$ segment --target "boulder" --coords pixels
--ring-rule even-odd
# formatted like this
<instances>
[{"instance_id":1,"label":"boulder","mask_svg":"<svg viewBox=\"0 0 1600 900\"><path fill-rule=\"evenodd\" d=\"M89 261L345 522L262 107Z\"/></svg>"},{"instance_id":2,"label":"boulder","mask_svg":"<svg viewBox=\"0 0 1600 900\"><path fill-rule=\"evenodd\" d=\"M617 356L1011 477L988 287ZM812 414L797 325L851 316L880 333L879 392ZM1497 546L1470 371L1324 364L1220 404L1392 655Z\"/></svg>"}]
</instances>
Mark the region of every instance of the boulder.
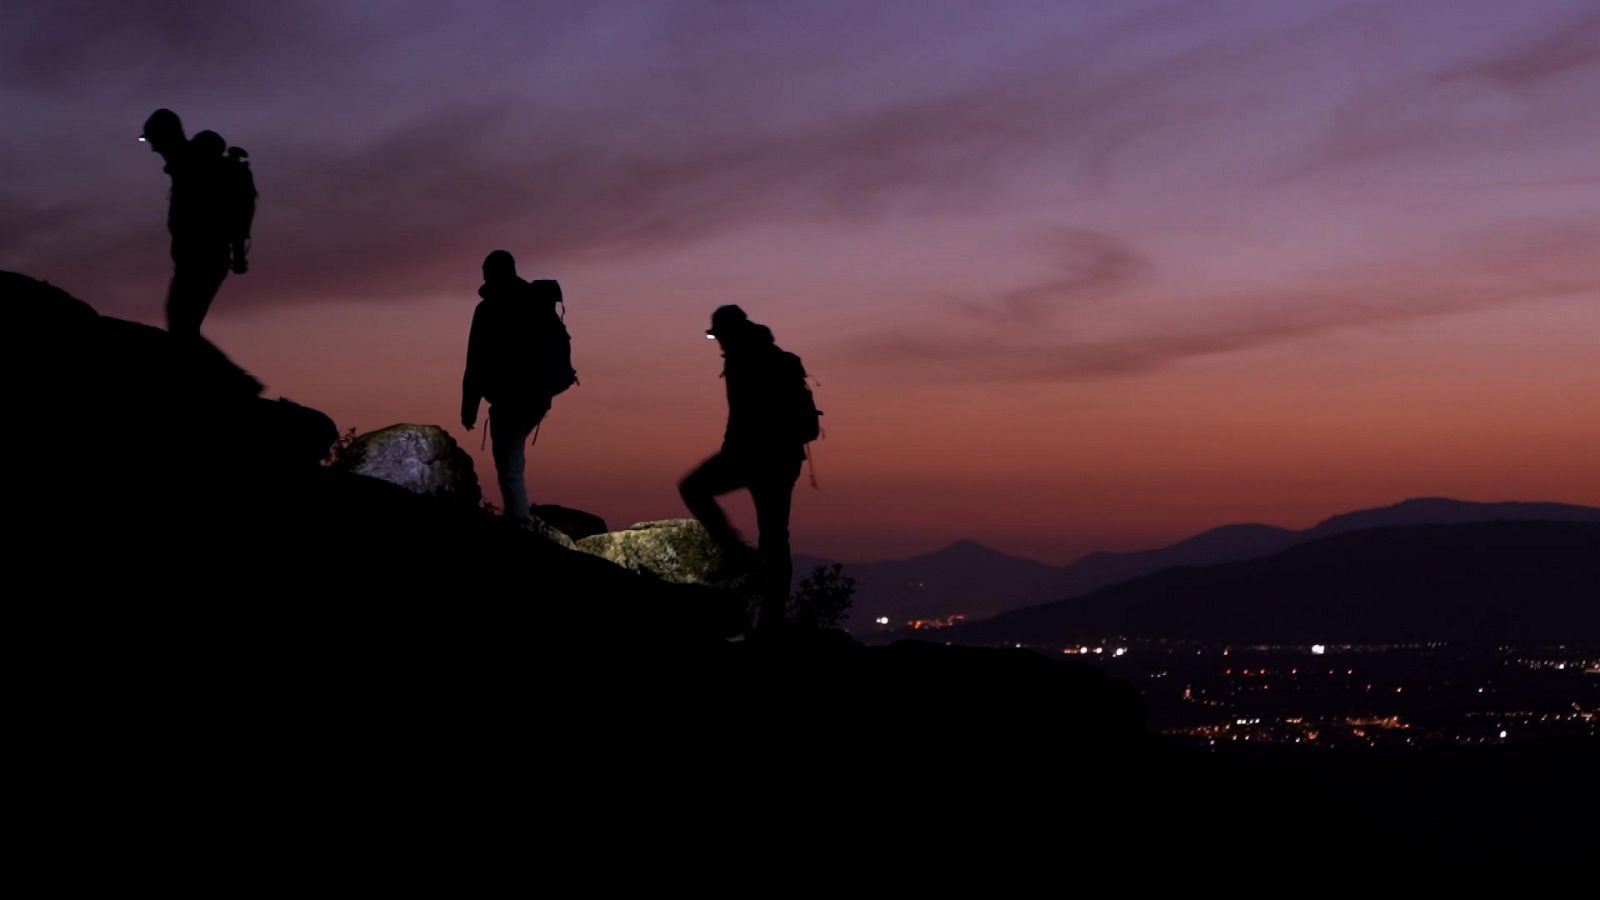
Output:
<instances>
[{"instance_id":1,"label":"boulder","mask_svg":"<svg viewBox=\"0 0 1600 900\"><path fill-rule=\"evenodd\" d=\"M607 524L601 517L585 511L553 504L535 504L531 509L532 514L549 526L563 533L574 542L588 537L603 534L609 531Z\"/></svg>"},{"instance_id":2,"label":"boulder","mask_svg":"<svg viewBox=\"0 0 1600 900\"><path fill-rule=\"evenodd\" d=\"M358 436L347 446L339 450L335 463L337 469L382 480L405 488L415 493L438 497L460 506L478 507L482 496L471 457L440 427L429 425L397 424Z\"/></svg>"},{"instance_id":3,"label":"boulder","mask_svg":"<svg viewBox=\"0 0 1600 900\"><path fill-rule=\"evenodd\" d=\"M315 466L327 458L338 437L338 430L332 419L323 412L283 398L272 400L260 399L254 406L256 429L261 435L260 441L273 457L286 465Z\"/></svg>"},{"instance_id":4,"label":"boulder","mask_svg":"<svg viewBox=\"0 0 1600 900\"><path fill-rule=\"evenodd\" d=\"M524 529L539 535L545 539L569 550L577 549L573 539L565 532L551 525L543 519L536 515L530 515L517 523Z\"/></svg>"},{"instance_id":5,"label":"boulder","mask_svg":"<svg viewBox=\"0 0 1600 900\"><path fill-rule=\"evenodd\" d=\"M692 519L675 519L636 523L626 530L590 536L577 541L577 549L605 559L632 571L649 574L668 583L704 585L742 592L756 587L756 574L748 565L740 566L733 562L699 522Z\"/></svg>"}]
</instances>

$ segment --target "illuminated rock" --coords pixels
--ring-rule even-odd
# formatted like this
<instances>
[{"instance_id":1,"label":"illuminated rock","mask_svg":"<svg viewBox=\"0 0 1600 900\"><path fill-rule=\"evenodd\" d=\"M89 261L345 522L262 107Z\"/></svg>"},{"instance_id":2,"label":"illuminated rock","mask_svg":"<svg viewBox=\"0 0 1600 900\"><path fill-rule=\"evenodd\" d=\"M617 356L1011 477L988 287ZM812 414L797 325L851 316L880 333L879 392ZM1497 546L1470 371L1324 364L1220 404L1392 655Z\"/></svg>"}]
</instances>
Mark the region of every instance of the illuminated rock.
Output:
<instances>
[{"instance_id":1,"label":"illuminated rock","mask_svg":"<svg viewBox=\"0 0 1600 900\"><path fill-rule=\"evenodd\" d=\"M577 549L600 557L633 571L649 574L670 583L708 585L731 590L742 590L754 584L754 570L748 565L740 566L731 561L700 523L690 518L636 523L627 530L591 536L577 542Z\"/></svg>"},{"instance_id":2,"label":"illuminated rock","mask_svg":"<svg viewBox=\"0 0 1600 900\"><path fill-rule=\"evenodd\" d=\"M433 496L468 507L478 506L482 495L472 460L442 428L430 425L397 424L358 436L349 446L338 451L336 469L375 478L403 487L415 493Z\"/></svg>"}]
</instances>

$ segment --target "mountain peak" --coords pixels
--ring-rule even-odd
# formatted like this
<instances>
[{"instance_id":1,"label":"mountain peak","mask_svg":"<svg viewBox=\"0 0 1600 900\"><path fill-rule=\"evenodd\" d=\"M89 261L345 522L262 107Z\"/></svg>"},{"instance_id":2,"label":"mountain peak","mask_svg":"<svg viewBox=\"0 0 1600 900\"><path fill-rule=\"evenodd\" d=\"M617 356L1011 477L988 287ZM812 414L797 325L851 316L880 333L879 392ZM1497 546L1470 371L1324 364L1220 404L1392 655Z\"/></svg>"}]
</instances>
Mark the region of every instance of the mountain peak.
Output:
<instances>
[{"instance_id":1,"label":"mountain peak","mask_svg":"<svg viewBox=\"0 0 1600 900\"><path fill-rule=\"evenodd\" d=\"M972 538L962 538L938 549L914 556L905 561L969 561L1003 559L1015 559L1007 554L985 545Z\"/></svg>"},{"instance_id":2,"label":"mountain peak","mask_svg":"<svg viewBox=\"0 0 1600 900\"><path fill-rule=\"evenodd\" d=\"M1410 498L1389 506L1354 511L1330 517L1304 533L1308 537L1317 537L1346 531L1377 527L1428 524L1464 523L1511 520L1593 521L1600 517L1600 510L1571 504L1520 501L1492 502L1467 501L1438 497Z\"/></svg>"},{"instance_id":3,"label":"mountain peak","mask_svg":"<svg viewBox=\"0 0 1600 900\"><path fill-rule=\"evenodd\" d=\"M938 553L965 552L987 552L991 553L998 552L971 538L963 538L955 541L943 548L933 552Z\"/></svg>"}]
</instances>

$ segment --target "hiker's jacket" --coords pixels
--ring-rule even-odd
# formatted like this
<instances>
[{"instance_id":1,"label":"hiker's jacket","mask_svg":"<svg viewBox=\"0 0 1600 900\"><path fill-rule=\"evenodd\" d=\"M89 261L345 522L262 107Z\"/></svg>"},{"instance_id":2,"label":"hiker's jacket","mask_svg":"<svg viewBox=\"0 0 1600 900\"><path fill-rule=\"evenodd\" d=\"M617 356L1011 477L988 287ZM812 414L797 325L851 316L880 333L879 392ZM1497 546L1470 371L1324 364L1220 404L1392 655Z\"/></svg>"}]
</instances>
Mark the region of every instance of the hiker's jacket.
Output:
<instances>
[{"instance_id":1,"label":"hiker's jacket","mask_svg":"<svg viewBox=\"0 0 1600 900\"><path fill-rule=\"evenodd\" d=\"M741 339L724 345L724 376L728 405L728 417L722 451L755 462L789 462L805 459L804 446L793 437L792 421L786 420L786 414L792 411L791 395L804 383L804 372L797 357L777 347L770 329L751 322Z\"/></svg>"},{"instance_id":2,"label":"hiker's jacket","mask_svg":"<svg viewBox=\"0 0 1600 900\"><path fill-rule=\"evenodd\" d=\"M200 151L193 140L188 140L170 156L166 156L164 170L172 179L167 225L173 240L186 244L205 243L225 244L229 242L229 198L225 167L227 163L221 156Z\"/></svg>"},{"instance_id":3,"label":"hiker's jacket","mask_svg":"<svg viewBox=\"0 0 1600 900\"><path fill-rule=\"evenodd\" d=\"M479 290L481 300L474 311L469 338L466 366L463 379L462 416L465 421L475 420L480 399L486 399L490 404L525 408L547 408L551 398L540 390L537 336L555 314L553 304L536 296L528 282L519 277L513 276L484 284Z\"/></svg>"}]
</instances>

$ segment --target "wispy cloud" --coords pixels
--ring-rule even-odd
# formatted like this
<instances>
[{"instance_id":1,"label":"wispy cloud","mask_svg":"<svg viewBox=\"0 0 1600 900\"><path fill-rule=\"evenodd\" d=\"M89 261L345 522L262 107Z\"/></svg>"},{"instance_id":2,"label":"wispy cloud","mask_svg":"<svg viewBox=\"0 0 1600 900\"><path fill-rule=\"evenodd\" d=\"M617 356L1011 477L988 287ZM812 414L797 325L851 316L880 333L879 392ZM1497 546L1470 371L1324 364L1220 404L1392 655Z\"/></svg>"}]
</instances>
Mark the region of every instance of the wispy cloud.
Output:
<instances>
[{"instance_id":1,"label":"wispy cloud","mask_svg":"<svg viewBox=\"0 0 1600 900\"><path fill-rule=\"evenodd\" d=\"M1324 273L1316 286L1271 294L1189 297L1188 304L1199 310L1235 310L1110 337L1041 339L1035 328L1001 326L978 333L936 325L857 339L850 344L855 357L890 366L913 365L963 380L1030 381L1077 381L1147 373L1191 359L1251 350L1340 331L1382 326L1569 297L1595 296L1600 289L1600 267L1588 249L1600 240L1599 218L1585 225L1520 232L1502 239L1489 238L1446 259L1416 260L1338 273Z\"/></svg>"},{"instance_id":2,"label":"wispy cloud","mask_svg":"<svg viewBox=\"0 0 1600 900\"><path fill-rule=\"evenodd\" d=\"M557 263L653 254L770 223L878 224L882 241L902 240L919 216L1003 216L1041 194L1083 201L1046 217L1059 223L1035 238L1047 272L1031 281L1015 260L988 279L1005 287L907 317L885 359L999 357L995 371L1107 374L1343 326L1340 296L1383 296L1418 314L1443 314L1380 283L1385 257L1334 250L1314 268L1369 272L1345 293L1303 290L1268 296L1246 288L1190 296L1169 230L1248 218L1279 201L1273 191L1367 177L1376 161L1413 177L1435 163L1479 158L1484 183L1519 184L1497 161L1523 145L1503 134L1507 115L1535 141L1574 127L1551 112L1573 85L1595 87L1600 18L1555 4L1512 18L1500 39L1445 40L1509 15L1495 5L1425 4L1407 12L1344 4L1144 4L1114 13L1050 3L926 13L925 5L758 13L709 3L636 4L607 17L573 4L492 6L462 17L410 2L366 18L356 8L315 4L215 9L173 1L118 4L8 3L0 64L9 92L39 111L40 144L0 150L0 160L23 176L0 205L0 264L60 279L115 312L153 308L168 266L154 202L162 178L149 155L98 166L111 152L81 146L86 123L128 134L159 96L214 98L192 127L215 127L252 151L262 192L254 272L225 289L255 306L329 300L383 302L454 291L486 249L501 246ZM1179 316L1121 324L1133 338L1072 344L1074 362L1042 364L1051 343L1074 341L1076 314L1128 295L1185 308L1224 305L1239 320L1226 326ZM1441 217L1433 267L1477 269L1460 222ZM1038 346L1012 360L1004 328L1031 328ZM1583 185L1593 170L1553 173L1548 183ZM1370 210L1371 229L1387 228L1388 210ZM1293 211L1314 222L1319 208Z\"/></svg>"}]
</instances>

